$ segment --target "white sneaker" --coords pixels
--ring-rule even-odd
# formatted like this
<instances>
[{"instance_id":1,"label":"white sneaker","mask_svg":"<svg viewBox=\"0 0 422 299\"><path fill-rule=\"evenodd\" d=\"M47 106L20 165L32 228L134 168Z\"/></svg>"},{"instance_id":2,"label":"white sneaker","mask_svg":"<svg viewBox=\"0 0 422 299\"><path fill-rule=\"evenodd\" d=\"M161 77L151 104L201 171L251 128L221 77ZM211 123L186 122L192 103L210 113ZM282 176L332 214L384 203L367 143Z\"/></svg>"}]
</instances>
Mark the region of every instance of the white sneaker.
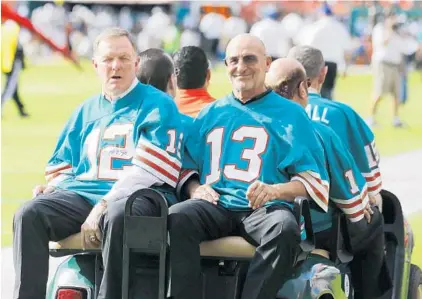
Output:
<instances>
[{"instance_id":1,"label":"white sneaker","mask_svg":"<svg viewBox=\"0 0 422 299\"><path fill-rule=\"evenodd\" d=\"M369 117L366 121L367 125L372 128L378 127L378 124L373 117Z\"/></svg>"},{"instance_id":2,"label":"white sneaker","mask_svg":"<svg viewBox=\"0 0 422 299\"><path fill-rule=\"evenodd\" d=\"M397 128L401 128L404 127L404 123L400 120L401 119L397 117L393 119L393 126Z\"/></svg>"}]
</instances>

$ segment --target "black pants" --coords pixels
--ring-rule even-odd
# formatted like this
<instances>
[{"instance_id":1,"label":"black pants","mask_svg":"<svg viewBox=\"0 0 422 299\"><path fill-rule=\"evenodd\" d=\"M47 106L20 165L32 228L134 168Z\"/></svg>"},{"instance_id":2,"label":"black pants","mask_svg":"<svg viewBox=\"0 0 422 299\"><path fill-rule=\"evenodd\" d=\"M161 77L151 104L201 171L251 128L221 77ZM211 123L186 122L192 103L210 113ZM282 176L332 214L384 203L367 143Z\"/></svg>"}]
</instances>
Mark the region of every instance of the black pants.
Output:
<instances>
[{"instance_id":1,"label":"black pants","mask_svg":"<svg viewBox=\"0 0 422 299\"><path fill-rule=\"evenodd\" d=\"M13 227L14 235L13 245L14 263L16 275L14 298L27 299L45 299L48 274L49 251L48 246L49 241L57 241L79 232L81 227L93 207L84 199L73 192L58 190L50 194L38 196L34 199L23 204L15 214ZM104 274L98 298L119 298L121 295L123 223L124 208L126 200L122 200L115 202L109 202L107 212L101 219L101 229L103 233L103 241L102 246L103 252ZM159 214L159 209L147 200L137 199L133 206L133 213L137 215L148 215L155 216Z\"/></svg>"},{"instance_id":2,"label":"black pants","mask_svg":"<svg viewBox=\"0 0 422 299\"><path fill-rule=\"evenodd\" d=\"M23 67L23 63L18 57L15 61L11 72L6 74L6 84L1 96L1 106L3 107L4 103L10 98L14 100L18 108L20 115L26 115L24 107L19 95L19 90L18 86L19 76L21 71Z\"/></svg>"},{"instance_id":3,"label":"black pants","mask_svg":"<svg viewBox=\"0 0 422 299\"><path fill-rule=\"evenodd\" d=\"M323 83L321 90L321 96L328 99L332 99L332 93L334 89L336 81L337 73L337 64L333 62L326 62L325 64L328 68L325 80Z\"/></svg>"},{"instance_id":4,"label":"black pants","mask_svg":"<svg viewBox=\"0 0 422 299\"><path fill-rule=\"evenodd\" d=\"M356 299L371 299L380 297L391 289L392 284L384 252L384 244L383 219L382 215L377 208L373 208L374 213L371 219L371 223L367 223L366 218L356 223L348 223L348 228L352 252L354 256L350 265L352 274L353 284ZM335 243L332 237L331 230L326 230L315 234L316 247L324 249L329 251L334 250Z\"/></svg>"},{"instance_id":5,"label":"black pants","mask_svg":"<svg viewBox=\"0 0 422 299\"><path fill-rule=\"evenodd\" d=\"M281 206L263 207L251 212L234 212L203 200L191 199L170 207L169 216L170 252L172 285L170 294L176 299L202 299L202 289L199 244L203 241L215 239L231 235L239 235L243 237L249 242L257 247L255 255L250 264L242 293L242 299L260 299L275 298L277 292L286 280L290 279L300 240L299 228L293 214L288 208Z\"/></svg>"}]
</instances>

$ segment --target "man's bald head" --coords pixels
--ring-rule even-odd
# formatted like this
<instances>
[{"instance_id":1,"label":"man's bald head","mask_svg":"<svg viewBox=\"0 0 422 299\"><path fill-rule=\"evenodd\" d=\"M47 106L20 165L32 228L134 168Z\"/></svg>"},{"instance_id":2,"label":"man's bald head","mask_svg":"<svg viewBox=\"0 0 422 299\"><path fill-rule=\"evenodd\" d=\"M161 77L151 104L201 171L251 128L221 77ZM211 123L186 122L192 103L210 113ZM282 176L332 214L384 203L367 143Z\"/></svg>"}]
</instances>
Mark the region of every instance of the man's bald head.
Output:
<instances>
[{"instance_id":1,"label":"man's bald head","mask_svg":"<svg viewBox=\"0 0 422 299\"><path fill-rule=\"evenodd\" d=\"M317 49L310 46L296 46L292 48L288 53L287 57L295 59L301 63L305 69L308 77L313 80L319 77L320 73L323 68L325 64L323 56L321 51Z\"/></svg>"},{"instance_id":2,"label":"man's bald head","mask_svg":"<svg viewBox=\"0 0 422 299\"><path fill-rule=\"evenodd\" d=\"M250 34L244 33L246 34L241 34L236 36L232 39L231 39L226 48L226 55L228 56L233 55L233 52L237 52L241 49L247 49L263 55L265 55L266 51L264 43L257 37Z\"/></svg>"},{"instance_id":3,"label":"man's bald head","mask_svg":"<svg viewBox=\"0 0 422 299\"><path fill-rule=\"evenodd\" d=\"M282 96L286 98L294 100L298 102L302 105L306 105L305 101L307 100L307 85L306 87L307 81L306 72L304 68L297 60L290 58L281 58L272 62L266 77L266 85Z\"/></svg>"}]
</instances>

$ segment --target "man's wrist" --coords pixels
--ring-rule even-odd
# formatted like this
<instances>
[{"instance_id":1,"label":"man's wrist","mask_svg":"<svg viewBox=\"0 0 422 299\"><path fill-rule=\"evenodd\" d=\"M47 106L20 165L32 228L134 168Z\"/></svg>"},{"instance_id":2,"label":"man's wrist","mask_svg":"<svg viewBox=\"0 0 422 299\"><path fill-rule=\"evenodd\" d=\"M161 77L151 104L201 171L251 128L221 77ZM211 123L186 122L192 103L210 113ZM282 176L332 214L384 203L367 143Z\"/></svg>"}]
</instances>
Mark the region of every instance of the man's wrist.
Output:
<instances>
[{"instance_id":1,"label":"man's wrist","mask_svg":"<svg viewBox=\"0 0 422 299\"><path fill-rule=\"evenodd\" d=\"M284 184L282 183L278 183L280 184L275 184L272 186L274 190L275 197L279 199L284 199L285 195L284 190Z\"/></svg>"},{"instance_id":2,"label":"man's wrist","mask_svg":"<svg viewBox=\"0 0 422 299\"><path fill-rule=\"evenodd\" d=\"M195 179L191 179L193 180L189 180L186 185L186 194L189 196L187 197L192 197L193 193L200 187L200 183Z\"/></svg>"}]
</instances>

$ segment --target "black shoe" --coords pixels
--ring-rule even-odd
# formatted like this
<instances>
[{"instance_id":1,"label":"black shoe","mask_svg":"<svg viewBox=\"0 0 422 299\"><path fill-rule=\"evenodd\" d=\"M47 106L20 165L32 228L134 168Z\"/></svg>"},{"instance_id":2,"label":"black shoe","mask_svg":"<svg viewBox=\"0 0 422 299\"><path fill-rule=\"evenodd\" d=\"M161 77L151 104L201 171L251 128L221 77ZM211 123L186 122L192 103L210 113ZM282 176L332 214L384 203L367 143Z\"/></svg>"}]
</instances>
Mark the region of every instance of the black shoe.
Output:
<instances>
[{"instance_id":1,"label":"black shoe","mask_svg":"<svg viewBox=\"0 0 422 299\"><path fill-rule=\"evenodd\" d=\"M24 111L21 111L20 114L21 117L24 118L28 118L30 115Z\"/></svg>"}]
</instances>

